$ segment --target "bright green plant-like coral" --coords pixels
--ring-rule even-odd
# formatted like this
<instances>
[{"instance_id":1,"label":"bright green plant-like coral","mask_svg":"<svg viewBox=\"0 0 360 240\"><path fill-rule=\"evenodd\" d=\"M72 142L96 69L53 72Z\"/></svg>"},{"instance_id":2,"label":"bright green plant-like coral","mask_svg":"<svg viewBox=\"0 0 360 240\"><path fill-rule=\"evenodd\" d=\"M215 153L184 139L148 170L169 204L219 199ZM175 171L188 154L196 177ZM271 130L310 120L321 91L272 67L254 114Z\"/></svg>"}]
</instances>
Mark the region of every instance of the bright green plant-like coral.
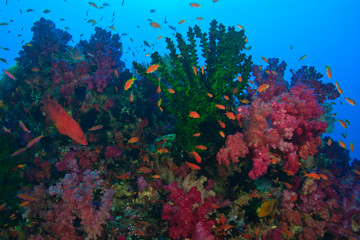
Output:
<instances>
[{"instance_id":1,"label":"bright green plant-like coral","mask_svg":"<svg viewBox=\"0 0 360 240\"><path fill-rule=\"evenodd\" d=\"M147 74L144 66L134 62L134 66L141 76L145 77L161 88L159 96L162 100L161 107L164 111L171 113L176 119L175 131L177 144L189 152L198 144L205 144L212 145L216 143L207 139L217 139L222 140L219 134L220 129L218 121L227 122L226 111L230 111L236 99L236 94L241 93L247 86L251 70L251 57L247 57L243 52L246 42L244 31L236 31L234 27L230 27L226 30L225 26L217 23L214 19L211 24L209 34L203 33L199 27L190 28L187 34L188 42L186 42L180 33L176 33L177 47L170 38L166 38L167 47L170 51L169 56L163 57L157 51L151 55L152 63L161 65L155 72ZM192 118L188 115L192 110L200 114L200 118ZM216 104L227 106L227 110L222 110L216 107ZM202 132L200 137L194 138L193 133ZM238 81L236 77L241 77L243 81Z\"/></svg>"}]
</instances>

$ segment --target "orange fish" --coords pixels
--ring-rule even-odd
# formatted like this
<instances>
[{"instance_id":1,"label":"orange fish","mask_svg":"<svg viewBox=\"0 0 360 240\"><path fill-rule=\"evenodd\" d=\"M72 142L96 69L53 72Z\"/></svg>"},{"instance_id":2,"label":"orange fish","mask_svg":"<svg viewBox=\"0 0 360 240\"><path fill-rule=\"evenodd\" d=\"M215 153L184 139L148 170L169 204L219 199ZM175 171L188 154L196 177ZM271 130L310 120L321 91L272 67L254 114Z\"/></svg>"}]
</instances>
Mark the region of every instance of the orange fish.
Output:
<instances>
[{"instance_id":1,"label":"orange fish","mask_svg":"<svg viewBox=\"0 0 360 240\"><path fill-rule=\"evenodd\" d=\"M307 55L302 55L304 56L300 57L299 61L300 61L307 57Z\"/></svg>"},{"instance_id":2,"label":"orange fish","mask_svg":"<svg viewBox=\"0 0 360 240\"><path fill-rule=\"evenodd\" d=\"M161 153L167 153L168 151L168 149L164 148L160 149L156 152Z\"/></svg>"},{"instance_id":3,"label":"orange fish","mask_svg":"<svg viewBox=\"0 0 360 240\"><path fill-rule=\"evenodd\" d=\"M227 115L228 119L233 120L235 120L235 116L233 112L226 112L226 117Z\"/></svg>"},{"instance_id":4,"label":"orange fish","mask_svg":"<svg viewBox=\"0 0 360 240\"><path fill-rule=\"evenodd\" d=\"M195 66L191 66L193 67L194 74L197 75L197 68Z\"/></svg>"},{"instance_id":5,"label":"orange fish","mask_svg":"<svg viewBox=\"0 0 360 240\"><path fill-rule=\"evenodd\" d=\"M124 86L124 90L127 91L129 89L130 89L134 82L135 78L132 77L131 79L127 80Z\"/></svg>"},{"instance_id":6,"label":"orange fish","mask_svg":"<svg viewBox=\"0 0 360 240\"><path fill-rule=\"evenodd\" d=\"M205 72L203 71L205 71L203 66L201 66L201 73L204 74Z\"/></svg>"},{"instance_id":7,"label":"orange fish","mask_svg":"<svg viewBox=\"0 0 360 240\"><path fill-rule=\"evenodd\" d=\"M241 29L242 30L244 30L244 27L239 24L237 24L237 27Z\"/></svg>"},{"instance_id":8,"label":"orange fish","mask_svg":"<svg viewBox=\"0 0 360 240\"><path fill-rule=\"evenodd\" d=\"M11 154L11 158L12 157L16 156L26 151L27 149L27 147L23 147L25 148L22 148L18 150Z\"/></svg>"},{"instance_id":9,"label":"orange fish","mask_svg":"<svg viewBox=\"0 0 360 240\"><path fill-rule=\"evenodd\" d=\"M133 137L128 141L128 145L130 143L135 143L139 141L139 137Z\"/></svg>"},{"instance_id":10,"label":"orange fish","mask_svg":"<svg viewBox=\"0 0 360 240\"><path fill-rule=\"evenodd\" d=\"M192 137L198 137L202 134L198 133L196 133L192 135L194 136Z\"/></svg>"},{"instance_id":11,"label":"orange fish","mask_svg":"<svg viewBox=\"0 0 360 240\"><path fill-rule=\"evenodd\" d=\"M268 63L268 61L264 56L262 57L261 58L266 62L264 63Z\"/></svg>"},{"instance_id":12,"label":"orange fish","mask_svg":"<svg viewBox=\"0 0 360 240\"><path fill-rule=\"evenodd\" d=\"M157 104L160 108L161 103L161 99L159 99Z\"/></svg>"},{"instance_id":13,"label":"orange fish","mask_svg":"<svg viewBox=\"0 0 360 240\"><path fill-rule=\"evenodd\" d=\"M39 200L29 195L23 194L19 194L16 196L24 200L29 201L36 201Z\"/></svg>"},{"instance_id":14,"label":"orange fish","mask_svg":"<svg viewBox=\"0 0 360 240\"><path fill-rule=\"evenodd\" d=\"M292 189L292 185L286 182L283 182L283 183L288 189Z\"/></svg>"},{"instance_id":15,"label":"orange fish","mask_svg":"<svg viewBox=\"0 0 360 240\"><path fill-rule=\"evenodd\" d=\"M195 118L200 118L200 116L197 112L193 111L191 111L189 115L190 117Z\"/></svg>"},{"instance_id":16,"label":"orange fish","mask_svg":"<svg viewBox=\"0 0 360 240\"><path fill-rule=\"evenodd\" d=\"M130 178L130 174L128 171L127 173L117 176L116 177L116 178L125 180Z\"/></svg>"},{"instance_id":17,"label":"orange fish","mask_svg":"<svg viewBox=\"0 0 360 240\"><path fill-rule=\"evenodd\" d=\"M162 38L164 36L160 36L156 38L158 39L158 40Z\"/></svg>"},{"instance_id":18,"label":"orange fish","mask_svg":"<svg viewBox=\"0 0 360 240\"><path fill-rule=\"evenodd\" d=\"M354 149L354 145L351 141L350 143L350 149L353 153Z\"/></svg>"},{"instance_id":19,"label":"orange fish","mask_svg":"<svg viewBox=\"0 0 360 240\"><path fill-rule=\"evenodd\" d=\"M6 70L3 70L4 73L11 78L11 79L16 80L16 79L13 74L12 74Z\"/></svg>"},{"instance_id":20,"label":"orange fish","mask_svg":"<svg viewBox=\"0 0 360 240\"><path fill-rule=\"evenodd\" d=\"M160 175L153 175L152 178L158 179L159 177L160 179Z\"/></svg>"},{"instance_id":21,"label":"orange fish","mask_svg":"<svg viewBox=\"0 0 360 240\"><path fill-rule=\"evenodd\" d=\"M329 138L327 142L328 146L331 146L332 142L333 141Z\"/></svg>"},{"instance_id":22,"label":"orange fish","mask_svg":"<svg viewBox=\"0 0 360 240\"><path fill-rule=\"evenodd\" d=\"M207 94L211 99L213 96L213 94L209 93Z\"/></svg>"},{"instance_id":23,"label":"orange fish","mask_svg":"<svg viewBox=\"0 0 360 240\"><path fill-rule=\"evenodd\" d=\"M219 124L221 127L221 128L225 128L226 127L225 123L221 122L223 121L218 120Z\"/></svg>"},{"instance_id":24,"label":"orange fish","mask_svg":"<svg viewBox=\"0 0 360 240\"><path fill-rule=\"evenodd\" d=\"M169 90L168 88L169 93L175 94L174 93L176 92L174 90L170 88Z\"/></svg>"},{"instance_id":25,"label":"orange fish","mask_svg":"<svg viewBox=\"0 0 360 240\"><path fill-rule=\"evenodd\" d=\"M155 22L151 22L150 25L154 28L161 28L159 24Z\"/></svg>"},{"instance_id":26,"label":"orange fish","mask_svg":"<svg viewBox=\"0 0 360 240\"><path fill-rule=\"evenodd\" d=\"M89 2L89 5L94 6L92 7L98 8L98 7L95 3L91 2Z\"/></svg>"},{"instance_id":27,"label":"orange fish","mask_svg":"<svg viewBox=\"0 0 360 240\"><path fill-rule=\"evenodd\" d=\"M326 73L329 79L333 78L332 77L332 75L331 70L329 66L325 66L326 70Z\"/></svg>"},{"instance_id":28,"label":"orange fish","mask_svg":"<svg viewBox=\"0 0 360 240\"><path fill-rule=\"evenodd\" d=\"M161 91L160 83L157 88L157 93L160 93Z\"/></svg>"},{"instance_id":29,"label":"orange fish","mask_svg":"<svg viewBox=\"0 0 360 240\"><path fill-rule=\"evenodd\" d=\"M54 100L51 100L49 94L47 93L46 92L42 98L42 103L46 106L47 110L47 114L50 119L54 122L59 132L60 133L69 137L79 144L86 145L88 144L85 135L82 130L78 123Z\"/></svg>"},{"instance_id":30,"label":"orange fish","mask_svg":"<svg viewBox=\"0 0 360 240\"><path fill-rule=\"evenodd\" d=\"M200 164L202 161L202 160L199 154L193 150L192 153L194 155L196 162Z\"/></svg>"},{"instance_id":31,"label":"orange fish","mask_svg":"<svg viewBox=\"0 0 360 240\"><path fill-rule=\"evenodd\" d=\"M224 106L220 104L215 104L216 107L222 110L225 110L225 106Z\"/></svg>"},{"instance_id":32,"label":"orange fish","mask_svg":"<svg viewBox=\"0 0 360 240\"><path fill-rule=\"evenodd\" d=\"M203 18L202 17L198 17L195 19L199 20L203 20Z\"/></svg>"},{"instance_id":33,"label":"orange fish","mask_svg":"<svg viewBox=\"0 0 360 240\"><path fill-rule=\"evenodd\" d=\"M287 173L288 176L294 176L295 174L295 173L289 170L287 170L283 169L284 172Z\"/></svg>"},{"instance_id":34,"label":"orange fish","mask_svg":"<svg viewBox=\"0 0 360 240\"><path fill-rule=\"evenodd\" d=\"M225 138L225 133L223 131L219 131L220 136L224 138Z\"/></svg>"},{"instance_id":35,"label":"orange fish","mask_svg":"<svg viewBox=\"0 0 360 240\"><path fill-rule=\"evenodd\" d=\"M238 76L237 79L240 83L241 82L243 81L241 76Z\"/></svg>"},{"instance_id":36,"label":"orange fish","mask_svg":"<svg viewBox=\"0 0 360 240\"><path fill-rule=\"evenodd\" d=\"M313 179L319 180L320 178L319 174L312 172L311 173L305 174L304 177L309 177Z\"/></svg>"},{"instance_id":37,"label":"orange fish","mask_svg":"<svg viewBox=\"0 0 360 240\"><path fill-rule=\"evenodd\" d=\"M150 168L143 166L144 167L140 167L138 170L138 172L141 172L147 174L145 173L150 173L152 170Z\"/></svg>"},{"instance_id":38,"label":"orange fish","mask_svg":"<svg viewBox=\"0 0 360 240\"><path fill-rule=\"evenodd\" d=\"M131 92L129 99L130 102L133 102L133 93Z\"/></svg>"},{"instance_id":39,"label":"orange fish","mask_svg":"<svg viewBox=\"0 0 360 240\"><path fill-rule=\"evenodd\" d=\"M30 133L30 132L26 126L23 122L24 121L19 120L19 124L24 131L28 133Z\"/></svg>"},{"instance_id":40,"label":"orange fish","mask_svg":"<svg viewBox=\"0 0 360 240\"><path fill-rule=\"evenodd\" d=\"M243 100L238 100L241 102L245 104L249 104L251 102L247 99L241 99Z\"/></svg>"},{"instance_id":41,"label":"orange fish","mask_svg":"<svg viewBox=\"0 0 360 240\"><path fill-rule=\"evenodd\" d=\"M196 3L191 3L190 6L195 8L199 8L202 6Z\"/></svg>"},{"instance_id":42,"label":"orange fish","mask_svg":"<svg viewBox=\"0 0 360 240\"><path fill-rule=\"evenodd\" d=\"M186 20L181 20L181 22L180 20L178 24L182 24L186 22Z\"/></svg>"},{"instance_id":43,"label":"orange fish","mask_svg":"<svg viewBox=\"0 0 360 240\"><path fill-rule=\"evenodd\" d=\"M226 95L224 95L224 99L228 101L229 99L230 98Z\"/></svg>"},{"instance_id":44,"label":"orange fish","mask_svg":"<svg viewBox=\"0 0 360 240\"><path fill-rule=\"evenodd\" d=\"M341 147L344 147L342 148L346 149L346 144L342 141L338 141Z\"/></svg>"},{"instance_id":45,"label":"orange fish","mask_svg":"<svg viewBox=\"0 0 360 240\"><path fill-rule=\"evenodd\" d=\"M41 135L31 140L27 143L27 148L30 148L31 147L38 142L43 138L43 135Z\"/></svg>"},{"instance_id":46,"label":"orange fish","mask_svg":"<svg viewBox=\"0 0 360 240\"><path fill-rule=\"evenodd\" d=\"M110 26L109 28L114 31L116 31L116 30L114 26Z\"/></svg>"},{"instance_id":47,"label":"orange fish","mask_svg":"<svg viewBox=\"0 0 360 240\"><path fill-rule=\"evenodd\" d=\"M98 125L96 126L95 126L89 129L89 132L94 131L95 131L99 130L103 128L103 125Z\"/></svg>"},{"instance_id":48,"label":"orange fish","mask_svg":"<svg viewBox=\"0 0 360 240\"><path fill-rule=\"evenodd\" d=\"M266 90L269 86L269 84L264 84L260 85L257 89L258 92L260 93Z\"/></svg>"},{"instance_id":49,"label":"orange fish","mask_svg":"<svg viewBox=\"0 0 360 240\"><path fill-rule=\"evenodd\" d=\"M146 71L146 73L151 73L157 70L159 66L159 64L154 64L150 66L149 66Z\"/></svg>"},{"instance_id":50,"label":"orange fish","mask_svg":"<svg viewBox=\"0 0 360 240\"><path fill-rule=\"evenodd\" d=\"M319 175L322 179L327 180L328 180L328 178L325 174L319 173Z\"/></svg>"},{"instance_id":51,"label":"orange fish","mask_svg":"<svg viewBox=\"0 0 360 240\"><path fill-rule=\"evenodd\" d=\"M347 129L347 127L346 123L342 120L338 120L341 125L344 129Z\"/></svg>"},{"instance_id":52,"label":"orange fish","mask_svg":"<svg viewBox=\"0 0 360 240\"><path fill-rule=\"evenodd\" d=\"M341 94L343 94L343 90L339 87L338 86L337 91Z\"/></svg>"},{"instance_id":53,"label":"orange fish","mask_svg":"<svg viewBox=\"0 0 360 240\"><path fill-rule=\"evenodd\" d=\"M190 163L186 161L185 161L189 168L193 169L194 170L199 170L202 169L198 166L194 164Z\"/></svg>"},{"instance_id":54,"label":"orange fish","mask_svg":"<svg viewBox=\"0 0 360 240\"><path fill-rule=\"evenodd\" d=\"M354 106L356 106L356 104L354 100L349 98L345 97L346 101L350 104Z\"/></svg>"},{"instance_id":55,"label":"orange fish","mask_svg":"<svg viewBox=\"0 0 360 240\"><path fill-rule=\"evenodd\" d=\"M199 145L194 147L201 150L205 150L208 148L202 145Z\"/></svg>"}]
</instances>

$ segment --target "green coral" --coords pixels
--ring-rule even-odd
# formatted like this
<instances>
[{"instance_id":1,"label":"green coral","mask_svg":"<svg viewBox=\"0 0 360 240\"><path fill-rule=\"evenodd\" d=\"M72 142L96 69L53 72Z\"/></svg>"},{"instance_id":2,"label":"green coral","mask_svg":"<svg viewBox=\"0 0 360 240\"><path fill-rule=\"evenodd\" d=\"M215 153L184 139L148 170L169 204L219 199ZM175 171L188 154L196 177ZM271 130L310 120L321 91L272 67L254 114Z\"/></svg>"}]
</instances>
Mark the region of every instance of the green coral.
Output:
<instances>
[{"instance_id":1,"label":"green coral","mask_svg":"<svg viewBox=\"0 0 360 240\"><path fill-rule=\"evenodd\" d=\"M151 55L152 64L160 64L159 68L152 74L147 74L145 67L138 63L133 63L140 76L144 76L153 82L156 86L160 85L162 91L159 96L163 99L161 106L164 111L169 113L176 118L175 131L177 142L181 148L190 151L199 143L207 146L224 143L219 134L220 129L218 120L228 123L224 110L217 109L216 104L220 104L228 107L227 111L231 111L231 107L239 96L234 96L234 88L239 95L248 85L252 65L251 56L247 57L243 52L246 42L244 31L235 31L235 27L229 27L226 32L225 26L213 20L211 24L209 34L203 33L199 27L190 28L187 34L188 42L186 42L180 33L176 33L177 48L171 38L166 38L167 47L170 51L169 55L161 56L157 51ZM188 116L191 111L195 111L200 114L200 118L192 118ZM197 139L191 136L199 131L203 134ZM239 75L243 78L242 82L235 80ZM175 94L168 92L170 88L174 90ZM208 97L208 93L213 94L212 98ZM224 99L225 94L230 100ZM206 65L201 67L202 62Z\"/></svg>"}]
</instances>

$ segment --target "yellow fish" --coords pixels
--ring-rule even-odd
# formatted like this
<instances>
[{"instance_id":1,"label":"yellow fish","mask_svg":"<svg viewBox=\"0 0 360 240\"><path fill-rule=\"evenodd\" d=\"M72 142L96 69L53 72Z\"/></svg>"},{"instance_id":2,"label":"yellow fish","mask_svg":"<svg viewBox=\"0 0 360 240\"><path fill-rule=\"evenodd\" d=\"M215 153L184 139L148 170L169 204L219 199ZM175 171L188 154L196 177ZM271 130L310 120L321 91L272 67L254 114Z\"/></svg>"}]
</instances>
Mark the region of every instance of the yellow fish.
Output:
<instances>
[{"instance_id":1,"label":"yellow fish","mask_svg":"<svg viewBox=\"0 0 360 240\"><path fill-rule=\"evenodd\" d=\"M270 215L276 210L277 206L277 199L272 199L274 200L265 201L267 202L262 203L261 207L258 207L257 212L258 217L265 217Z\"/></svg>"}]
</instances>

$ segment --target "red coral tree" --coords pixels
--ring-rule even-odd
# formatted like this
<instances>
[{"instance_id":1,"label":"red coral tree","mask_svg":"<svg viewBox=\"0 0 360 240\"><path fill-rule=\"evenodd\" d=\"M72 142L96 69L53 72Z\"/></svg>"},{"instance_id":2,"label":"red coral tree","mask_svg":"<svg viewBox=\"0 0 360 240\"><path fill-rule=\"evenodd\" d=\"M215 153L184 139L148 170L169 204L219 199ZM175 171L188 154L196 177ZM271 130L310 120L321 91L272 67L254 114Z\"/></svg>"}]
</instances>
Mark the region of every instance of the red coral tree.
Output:
<instances>
[{"instance_id":1,"label":"red coral tree","mask_svg":"<svg viewBox=\"0 0 360 240\"><path fill-rule=\"evenodd\" d=\"M173 239L181 239L190 237L197 240L204 239L211 240L215 237L211 234L210 229L215 223L215 221L207 219L206 216L214 207L215 201L215 197L209 197L205 199L201 199L201 194L196 187L192 187L186 194L183 189L178 188L176 181L171 184L163 188L171 192L168 198L168 203L163 204L162 220L167 220L170 226L169 229L170 237Z\"/></svg>"},{"instance_id":2,"label":"red coral tree","mask_svg":"<svg viewBox=\"0 0 360 240\"><path fill-rule=\"evenodd\" d=\"M52 196L57 199L53 204L52 209L46 212L46 221L44 224L46 230L55 235L60 239L65 240L75 239L78 231L82 231L86 233L87 238L95 239L101 235L106 219L110 216L109 211L112 206L112 201L113 191L110 189L105 192L99 201L95 201L93 191L101 188L103 182L100 178L99 171L93 171L87 170L81 174L73 173L66 174L64 178L56 185L49 188L48 193ZM80 219L80 226L75 226L74 222L76 219Z\"/></svg>"},{"instance_id":3,"label":"red coral tree","mask_svg":"<svg viewBox=\"0 0 360 240\"><path fill-rule=\"evenodd\" d=\"M327 123L318 120L324 112L321 105L317 101L313 90L302 84L298 84L290 89L290 93L285 92L278 96L273 97L270 101L264 102L260 97L255 99L249 107L250 115L242 119L246 122L245 126L243 139L240 134L236 137L229 135L226 143L226 147L221 149L218 153L217 158L219 164L227 164L238 161L231 156L240 157L244 157L248 148L250 156L253 162L253 168L249 173L249 177L254 180L267 172L267 168L271 161L271 152L277 153L281 152L284 162L284 169L296 173L300 168L299 157L306 159L316 153L318 148L321 144L321 140L320 135L326 131ZM237 154L228 153L232 151Z\"/></svg>"}]
</instances>

